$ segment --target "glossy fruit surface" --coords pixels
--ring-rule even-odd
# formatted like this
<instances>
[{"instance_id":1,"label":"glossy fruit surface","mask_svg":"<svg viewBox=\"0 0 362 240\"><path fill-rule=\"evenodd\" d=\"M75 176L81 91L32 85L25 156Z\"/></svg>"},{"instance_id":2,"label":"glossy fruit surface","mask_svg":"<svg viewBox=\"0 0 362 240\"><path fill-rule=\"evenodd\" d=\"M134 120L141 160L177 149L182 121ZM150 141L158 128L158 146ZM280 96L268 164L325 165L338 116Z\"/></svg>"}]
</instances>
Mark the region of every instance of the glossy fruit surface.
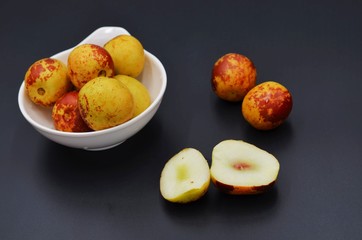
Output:
<instances>
[{"instance_id":1,"label":"glossy fruit surface","mask_svg":"<svg viewBox=\"0 0 362 240\"><path fill-rule=\"evenodd\" d=\"M293 103L292 96L288 89L279 83L273 81L269 81L260 84L255 87L248 92L244 99L242 103L241 110L242 114L247 122L252 126L257 129L262 130L270 130L275 128L282 124L288 117L293 107Z\"/></svg>"},{"instance_id":2,"label":"glossy fruit surface","mask_svg":"<svg viewBox=\"0 0 362 240\"><path fill-rule=\"evenodd\" d=\"M57 101L53 107L52 112L52 117L54 124L55 129L65 132L87 132L91 130L86 124L82 118L79 111L78 106L78 91L72 91L67 93L57 100Z\"/></svg>"},{"instance_id":3,"label":"glossy fruit surface","mask_svg":"<svg viewBox=\"0 0 362 240\"><path fill-rule=\"evenodd\" d=\"M241 101L250 89L254 87L256 83L256 69L253 63L250 59L243 55L235 53L230 53L223 56L217 60L213 67L212 74L211 82L212 88L215 94L220 98L227 101L236 102Z\"/></svg>"},{"instance_id":4,"label":"glossy fruit surface","mask_svg":"<svg viewBox=\"0 0 362 240\"><path fill-rule=\"evenodd\" d=\"M49 107L53 105L56 101L68 91L69 91L72 86L67 74L67 68L60 60L49 58L45 58L35 62L30 66L25 75L25 84L26 92L31 101L38 105Z\"/></svg>"},{"instance_id":5,"label":"glossy fruit surface","mask_svg":"<svg viewBox=\"0 0 362 240\"><path fill-rule=\"evenodd\" d=\"M133 117L134 109L134 103L132 95L126 86L119 81L113 78L103 77L98 77L86 83L79 92L79 98L78 103L80 112L82 117L89 127L94 130L100 130L116 126L129 120Z\"/></svg>"},{"instance_id":6,"label":"glossy fruit surface","mask_svg":"<svg viewBox=\"0 0 362 240\"><path fill-rule=\"evenodd\" d=\"M122 82L130 91L133 97L135 106L134 117L139 115L140 114L150 106L151 102L150 94L149 93L146 87L138 80L132 77L131 77L124 75L117 75L113 77Z\"/></svg>"},{"instance_id":7,"label":"glossy fruit surface","mask_svg":"<svg viewBox=\"0 0 362 240\"><path fill-rule=\"evenodd\" d=\"M121 35L117 36L106 43L104 47L110 54L114 62L115 70L116 74L127 75L136 78L142 71L144 67L145 61L145 56L144 49L141 43L138 39L133 36L124 34L126 35Z\"/></svg>"},{"instance_id":8,"label":"glossy fruit surface","mask_svg":"<svg viewBox=\"0 0 362 240\"><path fill-rule=\"evenodd\" d=\"M114 67L113 60L110 55L103 47L93 44L81 44L72 50L68 57L68 73L71 80L73 84L78 90L83 87L85 83L86 83L94 78L101 76L110 77L114 77Z\"/></svg>"}]
</instances>

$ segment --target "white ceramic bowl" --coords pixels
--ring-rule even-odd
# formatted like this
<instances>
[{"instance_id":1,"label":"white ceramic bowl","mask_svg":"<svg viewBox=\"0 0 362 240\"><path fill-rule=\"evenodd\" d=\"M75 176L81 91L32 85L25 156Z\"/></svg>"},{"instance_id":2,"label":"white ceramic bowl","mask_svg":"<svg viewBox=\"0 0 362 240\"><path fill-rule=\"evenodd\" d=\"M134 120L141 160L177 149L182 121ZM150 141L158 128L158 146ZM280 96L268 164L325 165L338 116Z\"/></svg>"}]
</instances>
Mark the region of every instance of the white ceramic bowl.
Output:
<instances>
[{"instance_id":1,"label":"white ceramic bowl","mask_svg":"<svg viewBox=\"0 0 362 240\"><path fill-rule=\"evenodd\" d=\"M120 144L138 132L152 119L159 107L166 89L167 79L165 70L161 62L153 55L145 50L146 59L144 69L137 79L143 83L149 91L152 102L150 106L143 112L139 115L125 123L108 129L98 131L77 133L72 133L55 130L51 116L51 109L47 109L33 104L26 95L24 81L21 85L18 96L18 102L20 110L27 121L40 133L44 136L53 141L66 146L74 148L78 148L88 150L102 150L114 147ZM91 43L103 46L107 41L120 34L129 34L124 28L116 27L101 27L94 32L78 44ZM60 60L65 64L67 63L67 58L72 48L51 56Z\"/></svg>"}]
</instances>

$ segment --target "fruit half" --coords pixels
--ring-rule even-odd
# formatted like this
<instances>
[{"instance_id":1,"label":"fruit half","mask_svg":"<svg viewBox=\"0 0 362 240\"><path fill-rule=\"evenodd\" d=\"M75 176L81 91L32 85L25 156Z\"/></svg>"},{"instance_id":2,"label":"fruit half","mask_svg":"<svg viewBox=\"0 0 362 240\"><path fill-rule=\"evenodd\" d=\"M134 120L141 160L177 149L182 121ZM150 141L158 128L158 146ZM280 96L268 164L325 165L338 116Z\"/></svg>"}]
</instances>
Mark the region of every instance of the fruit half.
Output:
<instances>
[{"instance_id":1,"label":"fruit half","mask_svg":"<svg viewBox=\"0 0 362 240\"><path fill-rule=\"evenodd\" d=\"M167 200L171 202L184 203L195 201L202 197L207 192L210 182L210 171L208 163L204 157L198 150L191 148L185 148L168 160L162 171L160 181L160 191L162 196Z\"/></svg>"},{"instance_id":2,"label":"fruit half","mask_svg":"<svg viewBox=\"0 0 362 240\"><path fill-rule=\"evenodd\" d=\"M212 153L212 162L210 172L212 181L217 188L227 193L236 195L243 194L253 194L262 193L270 189L274 184L278 175L280 166L278 160L271 154L249 143L239 140L224 140L215 146Z\"/></svg>"}]
</instances>

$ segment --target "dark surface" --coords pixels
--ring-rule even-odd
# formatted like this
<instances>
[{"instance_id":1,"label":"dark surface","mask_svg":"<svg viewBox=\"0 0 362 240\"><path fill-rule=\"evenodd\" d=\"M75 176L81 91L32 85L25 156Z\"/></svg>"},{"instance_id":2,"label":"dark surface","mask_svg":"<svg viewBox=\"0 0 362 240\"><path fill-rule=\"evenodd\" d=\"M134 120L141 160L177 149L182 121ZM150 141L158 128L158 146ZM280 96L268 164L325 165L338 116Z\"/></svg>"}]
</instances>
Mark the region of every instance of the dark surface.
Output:
<instances>
[{"instance_id":1,"label":"dark surface","mask_svg":"<svg viewBox=\"0 0 362 240\"><path fill-rule=\"evenodd\" d=\"M36 1L20 2L4 0L0 4L1 97L0 184L0 240L31 239L304 239L360 239L362 230L362 154L361 145L362 127L361 98L362 80L362 1L180 1L176 3L165 1ZM27 123L18 109L17 94L26 70L32 62L72 47L100 26L122 26L142 42L145 48L159 58L165 66L168 78L167 90L160 108L154 119L137 135L116 148L100 152L90 152L63 147L44 138ZM277 184L271 192L256 196L228 196L217 191L212 184L205 198L190 205L175 205L164 201L159 193L159 177L165 162L184 147L198 148L210 162L212 147L222 140L231 138L248 141L274 154L280 160L281 170ZM241 116L240 105L221 101L211 91L210 76L213 63L221 56L229 52L238 52L250 57L257 67L259 83L271 79L282 83L291 91L294 98L294 108L287 122L278 129L268 132L259 132L248 126Z\"/></svg>"}]
</instances>

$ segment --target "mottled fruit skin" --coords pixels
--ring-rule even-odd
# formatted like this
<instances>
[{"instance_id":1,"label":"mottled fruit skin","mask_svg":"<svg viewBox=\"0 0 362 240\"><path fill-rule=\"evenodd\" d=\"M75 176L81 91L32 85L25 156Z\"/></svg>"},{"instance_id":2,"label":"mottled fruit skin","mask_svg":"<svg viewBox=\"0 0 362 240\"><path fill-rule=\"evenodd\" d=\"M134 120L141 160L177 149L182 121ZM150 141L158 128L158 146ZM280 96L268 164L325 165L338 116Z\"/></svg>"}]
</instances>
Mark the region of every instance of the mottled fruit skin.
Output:
<instances>
[{"instance_id":1,"label":"mottled fruit skin","mask_svg":"<svg viewBox=\"0 0 362 240\"><path fill-rule=\"evenodd\" d=\"M220 98L227 101L236 102L242 101L244 97L250 89L254 87L256 83L256 75L257 77L256 69L253 63L250 59L243 55L235 53L230 53L223 56L217 60L213 67L212 74L211 82L212 88L216 95Z\"/></svg>"},{"instance_id":2,"label":"mottled fruit skin","mask_svg":"<svg viewBox=\"0 0 362 240\"><path fill-rule=\"evenodd\" d=\"M243 116L247 122L255 128L261 130L270 130L275 128L282 124L288 117L291 111L293 106L293 102L291 93L282 85L276 82L272 81L268 81L260 84L256 86L248 92L244 99L242 103L241 111Z\"/></svg>"},{"instance_id":3,"label":"mottled fruit skin","mask_svg":"<svg viewBox=\"0 0 362 240\"><path fill-rule=\"evenodd\" d=\"M127 75L136 78L142 71L144 67L145 61L145 56L144 49L140 41L134 37L130 35L119 35L114 38L108 41L104 46L104 47L111 55L114 62L115 70L116 74Z\"/></svg>"},{"instance_id":4,"label":"mottled fruit skin","mask_svg":"<svg viewBox=\"0 0 362 240\"><path fill-rule=\"evenodd\" d=\"M79 92L78 104L81 115L83 119L92 130L101 130L116 126L129 120L133 117L134 111L134 103L132 95L126 86L119 81L113 78L103 77L97 77L86 83Z\"/></svg>"},{"instance_id":5,"label":"mottled fruit skin","mask_svg":"<svg viewBox=\"0 0 362 240\"><path fill-rule=\"evenodd\" d=\"M84 121L81 116L78 107L78 91L70 91L57 100L57 101L53 107L52 112L52 117L54 124L55 129L60 131L69 132L87 132L91 130Z\"/></svg>"},{"instance_id":6,"label":"mottled fruit skin","mask_svg":"<svg viewBox=\"0 0 362 240\"><path fill-rule=\"evenodd\" d=\"M240 186L235 186L217 181L214 177L211 177L211 180L214 185L220 190L225 193L232 195L249 195L260 194L268 191L271 190L274 185L275 185L276 181L274 181L266 185L258 186L246 186L248 187Z\"/></svg>"},{"instance_id":7,"label":"mottled fruit skin","mask_svg":"<svg viewBox=\"0 0 362 240\"><path fill-rule=\"evenodd\" d=\"M42 106L47 107L53 106L56 101L63 95L71 89L72 85L67 74L67 67L60 61L56 59L49 58L45 58L35 62L30 66L25 75L25 86L26 92L29 97L31 101L38 105Z\"/></svg>"},{"instance_id":8,"label":"mottled fruit skin","mask_svg":"<svg viewBox=\"0 0 362 240\"><path fill-rule=\"evenodd\" d=\"M135 78L124 75L117 75L113 77L118 80L122 83L127 86L127 87L130 91L133 97L135 106L134 117L138 116L140 114L144 111L150 106L151 102L150 94L149 93L147 89L141 82L136 79Z\"/></svg>"},{"instance_id":9,"label":"mottled fruit skin","mask_svg":"<svg viewBox=\"0 0 362 240\"><path fill-rule=\"evenodd\" d=\"M72 83L79 91L84 85L86 83L92 79L100 76L113 77L114 75L114 65L113 60L111 56L103 47L93 44L83 44L78 46L72 50L68 57L68 73Z\"/></svg>"}]
</instances>

